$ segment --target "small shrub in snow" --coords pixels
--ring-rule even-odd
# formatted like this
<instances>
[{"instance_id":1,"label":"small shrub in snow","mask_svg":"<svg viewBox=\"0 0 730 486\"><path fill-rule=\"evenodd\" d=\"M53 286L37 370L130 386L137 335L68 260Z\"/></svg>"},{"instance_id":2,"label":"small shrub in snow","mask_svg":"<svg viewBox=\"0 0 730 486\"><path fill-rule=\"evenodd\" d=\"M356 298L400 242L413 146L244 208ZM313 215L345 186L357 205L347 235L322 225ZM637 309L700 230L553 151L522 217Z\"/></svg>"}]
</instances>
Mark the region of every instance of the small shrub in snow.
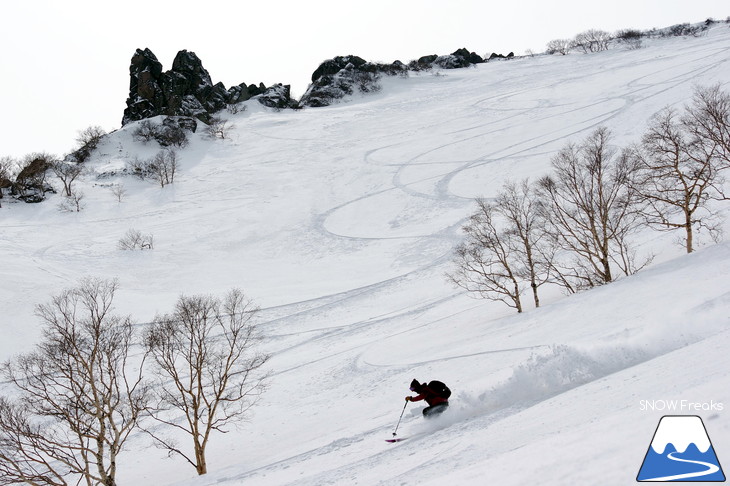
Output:
<instances>
[{"instance_id":1,"label":"small shrub in snow","mask_svg":"<svg viewBox=\"0 0 730 486\"><path fill-rule=\"evenodd\" d=\"M134 130L133 134L133 138L138 141L149 142L155 139L156 131L156 125L149 120L144 120L140 122L138 127Z\"/></svg>"},{"instance_id":2,"label":"small shrub in snow","mask_svg":"<svg viewBox=\"0 0 730 486\"><path fill-rule=\"evenodd\" d=\"M62 201L59 205L59 210L66 212L79 212L85 207L82 203L85 197L83 193L79 191L72 191L70 194L66 195Z\"/></svg>"},{"instance_id":3,"label":"small shrub in snow","mask_svg":"<svg viewBox=\"0 0 730 486\"><path fill-rule=\"evenodd\" d=\"M153 249L153 236L150 234L143 234L139 231L135 229L131 229L118 241L118 248L121 250L149 250Z\"/></svg>"},{"instance_id":4,"label":"small shrub in snow","mask_svg":"<svg viewBox=\"0 0 730 486\"><path fill-rule=\"evenodd\" d=\"M147 161L142 160L136 155L133 160L127 161L127 171L140 178L140 179L144 179L147 175Z\"/></svg>"},{"instance_id":5,"label":"small shrub in snow","mask_svg":"<svg viewBox=\"0 0 730 486\"><path fill-rule=\"evenodd\" d=\"M173 122L169 122L167 120L161 124L156 124L148 120L143 120L135 130L133 136L135 140L147 143L153 140L157 141L163 147L173 146L183 148L188 145L189 141L185 129Z\"/></svg>"},{"instance_id":6,"label":"small shrub in snow","mask_svg":"<svg viewBox=\"0 0 730 486\"><path fill-rule=\"evenodd\" d=\"M156 139L161 146L166 147L173 146L183 148L187 146L189 142L186 131L179 126L169 125L164 125L159 128Z\"/></svg>"},{"instance_id":7,"label":"small shrub in snow","mask_svg":"<svg viewBox=\"0 0 730 486\"><path fill-rule=\"evenodd\" d=\"M176 151L168 148L157 153L152 159L144 160L135 157L132 161L128 162L128 171L142 179L149 179L159 183L161 187L174 182L174 178L179 166L179 164Z\"/></svg>"},{"instance_id":8,"label":"small shrub in snow","mask_svg":"<svg viewBox=\"0 0 730 486\"><path fill-rule=\"evenodd\" d=\"M230 130L234 127L229 122L218 117L212 117L206 129L206 132L210 138L217 139L224 139L228 137Z\"/></svg>"},{"instance_id":9,"label":"small shrub in snow","mask_svg":"<svg viewBox=\"0 0 730 486\"><path fill-rule=\"evenodd\" d=\"M621 44L626 45L630 49L638 49L642 47L642 39L643 35L642 32L634 29L625 29L617 32L615 36L616 40Z\"/></svg>"},{"instance_id":10,"label":"small shrub in snow","mask_svg":"<svg viewBox=\"0 0 730 486\"><path fill-rule=\"evenodd\" d=\"M115 185L111 187L111 191L114 196L117 200L118 202L122 202L123 198L127 195L127 192L123 184L115 184Z\"/></svg>"},{"instance_id":11,"label":"small shrub in snow","mask_svg":"<svg viewBox=\"0 0 730 486\"><path fill-rule=\"evenodd\" d=\"M688 23L683 23L674 25L666 29L664 29L659 32L660 37L667 37L692 36L697 36L701 34L710 27L707 25L692 25Z\"/></svg>"},{"instance_id":12,"label":"small shrub in snow","mask_svg":"<svg viewBox=\"0 0 730 486\"><path fill-rule=\"evenodd\" d=\"M237 114L241 112L245 112L247 108L243 103L238 103L234 104L228 104L226 108L227 112L231 114Z\"/></svg>"},{"instance_id":13,"label":"small shrub in snow","mask_svg":"<svg viewBox=\"0 0 730 486\"><path fill-rule=\"evenodd\" d=\"M91 154L97 147L105 135L107 134L100 126L91 126L79 132L76 140L79 148L77 149L68 156L68 160L80 163L84 162L89 158Z\"/></svg>"}]
</instances>

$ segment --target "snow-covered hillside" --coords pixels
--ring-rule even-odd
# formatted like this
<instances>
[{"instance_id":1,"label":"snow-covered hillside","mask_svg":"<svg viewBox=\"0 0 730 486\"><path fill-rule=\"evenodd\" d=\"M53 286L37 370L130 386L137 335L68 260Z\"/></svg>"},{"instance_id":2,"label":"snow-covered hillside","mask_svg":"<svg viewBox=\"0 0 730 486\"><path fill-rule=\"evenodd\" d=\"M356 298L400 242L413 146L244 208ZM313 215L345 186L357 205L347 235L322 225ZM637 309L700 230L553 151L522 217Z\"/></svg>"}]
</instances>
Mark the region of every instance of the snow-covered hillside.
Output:
<instances>
[{"instance_id":1,"label":"snow-covered hillside","mask_svg":"<svg viewBox=\"0 0 730 486\"><path fill-rule=\"evenodd\" d=\"M233 127L225 140L208 140L199 133L179 155L181 169L172 185L163 187L118 173L129 159L150 157L160 149L132 141L133 124L110 135L89 164L95 171L78 182L85 207L80 213L59 212L60 195L38 205L4 203L0 213L0 360L32 347L40 335L34 308L87 275L120 279L115 307L142 324L171 309L180 294L221 294L237 286L262 307L260 317L271 374L270 388L245 424L211 440L208 455L209 474L198 479L193 468L153 447L146 436L136 436L119 462L121 485L326 485L373 484L612 485L633 484L660 417L667 414L701 415L721 464L730 460L730 243L708 244L687 257L669 235L646 231L641 250L658 254L653 266L634 276L575 296L546 295L544 306L518 315L499 303L471 299L444 279L463 222L474 209L474 197L495 195L504 181L539 177L549 171L551 156L569 141L579 141L600 124L609 127L619 147L637 141L652 114L668 105L680 107L689 100L694 86L721 83L730 90L730 27L719 23L704 36L646 41L643 49L562 56L540 56L484 64L479 67L384 80L382 91L327 108L274 112L250 101L246 111L229 117ZM436 420L423 421L420 403L408 405L397 435L409 440L389 444L412 379L445 381L453 391L450 409ZM117 242L132 228L154 236L153 251L118 251ZM127 194L119 203L110 190L113 184L123 184ZM646 406L678 399L676 411Z\"/></svg>"}]
</instances>

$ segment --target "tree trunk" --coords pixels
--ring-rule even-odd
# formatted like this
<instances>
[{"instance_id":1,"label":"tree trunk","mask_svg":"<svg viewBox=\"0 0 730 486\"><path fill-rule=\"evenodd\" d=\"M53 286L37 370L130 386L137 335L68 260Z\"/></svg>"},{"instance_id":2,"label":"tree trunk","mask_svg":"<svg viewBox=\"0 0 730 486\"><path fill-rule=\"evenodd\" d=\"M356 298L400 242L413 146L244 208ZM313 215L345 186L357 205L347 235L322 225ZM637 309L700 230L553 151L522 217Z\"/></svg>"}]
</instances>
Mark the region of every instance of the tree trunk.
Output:
<instances>
[{"instance_id":1,"label":"tree trunk","mask_svg":"<svg viewBox=\"0 0 730 486\"><path fill-rule=\"evenodd\" d=\"M201 444L196 440L195 446L196 466L196 470L199 475L203 475L207 473L207 465L205 456L205 452Z\"/></svg>"},{"instance_id":2,"label":"tree trunk","mask_svg":"<svg viewBox=\"0 0 730 486\"><path fill-rule=\"evenodd\" d=\"M523 310L522 307L518 282L514 281L514 293L513 300L515 304L516 309L518 313L522 313Z\"/></svg>"},{"instance_id":3,"label":"tree trunk","mask_svg":"<svg viewBox=\"0 0 730 486\"><path fill-rule=\"evenodd\" d=\"M686 230L686 247L687 253L692 253L693 251L693 234L691 222L687 222L685 226Z\"/></svg>"}]
</instances>

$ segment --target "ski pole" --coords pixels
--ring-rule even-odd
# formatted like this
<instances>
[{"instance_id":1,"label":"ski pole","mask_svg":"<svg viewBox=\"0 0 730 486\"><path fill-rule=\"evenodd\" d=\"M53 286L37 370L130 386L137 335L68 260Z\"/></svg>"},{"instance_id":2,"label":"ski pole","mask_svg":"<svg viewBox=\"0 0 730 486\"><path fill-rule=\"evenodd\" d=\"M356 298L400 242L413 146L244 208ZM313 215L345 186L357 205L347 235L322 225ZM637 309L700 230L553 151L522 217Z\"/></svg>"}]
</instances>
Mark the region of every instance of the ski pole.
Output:
<instances>
[{"instance_id":1,"label":"ski pole","mask_svg":"<svg viewBox=\"0 0 730 486\"><path fill-rule=\"evenodd\" d=\"M395 437L397 434L397 430L399 426L406 408L409 402L410 401L406 401L395 429L393 433L391 434Z\"/></svg>"}]
</instances>

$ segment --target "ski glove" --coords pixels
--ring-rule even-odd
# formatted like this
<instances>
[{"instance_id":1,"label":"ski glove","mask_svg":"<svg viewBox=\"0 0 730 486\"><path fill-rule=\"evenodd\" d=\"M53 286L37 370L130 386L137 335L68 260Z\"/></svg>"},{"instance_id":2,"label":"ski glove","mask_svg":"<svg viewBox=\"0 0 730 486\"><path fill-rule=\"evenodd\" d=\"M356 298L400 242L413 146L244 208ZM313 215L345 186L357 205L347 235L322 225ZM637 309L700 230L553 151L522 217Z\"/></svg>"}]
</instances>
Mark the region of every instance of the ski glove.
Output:
<instances>
[{"instance_id":1,"label":"ski glove","mask_svg":"<svg viewBox=\"0 0 730 486\"><path fill-rule=\"evenodd\" d=\"M408 396L404 398L406 399L405 400L408 402L412 400L412 397Z\"/></svg>"}]
</instances>

